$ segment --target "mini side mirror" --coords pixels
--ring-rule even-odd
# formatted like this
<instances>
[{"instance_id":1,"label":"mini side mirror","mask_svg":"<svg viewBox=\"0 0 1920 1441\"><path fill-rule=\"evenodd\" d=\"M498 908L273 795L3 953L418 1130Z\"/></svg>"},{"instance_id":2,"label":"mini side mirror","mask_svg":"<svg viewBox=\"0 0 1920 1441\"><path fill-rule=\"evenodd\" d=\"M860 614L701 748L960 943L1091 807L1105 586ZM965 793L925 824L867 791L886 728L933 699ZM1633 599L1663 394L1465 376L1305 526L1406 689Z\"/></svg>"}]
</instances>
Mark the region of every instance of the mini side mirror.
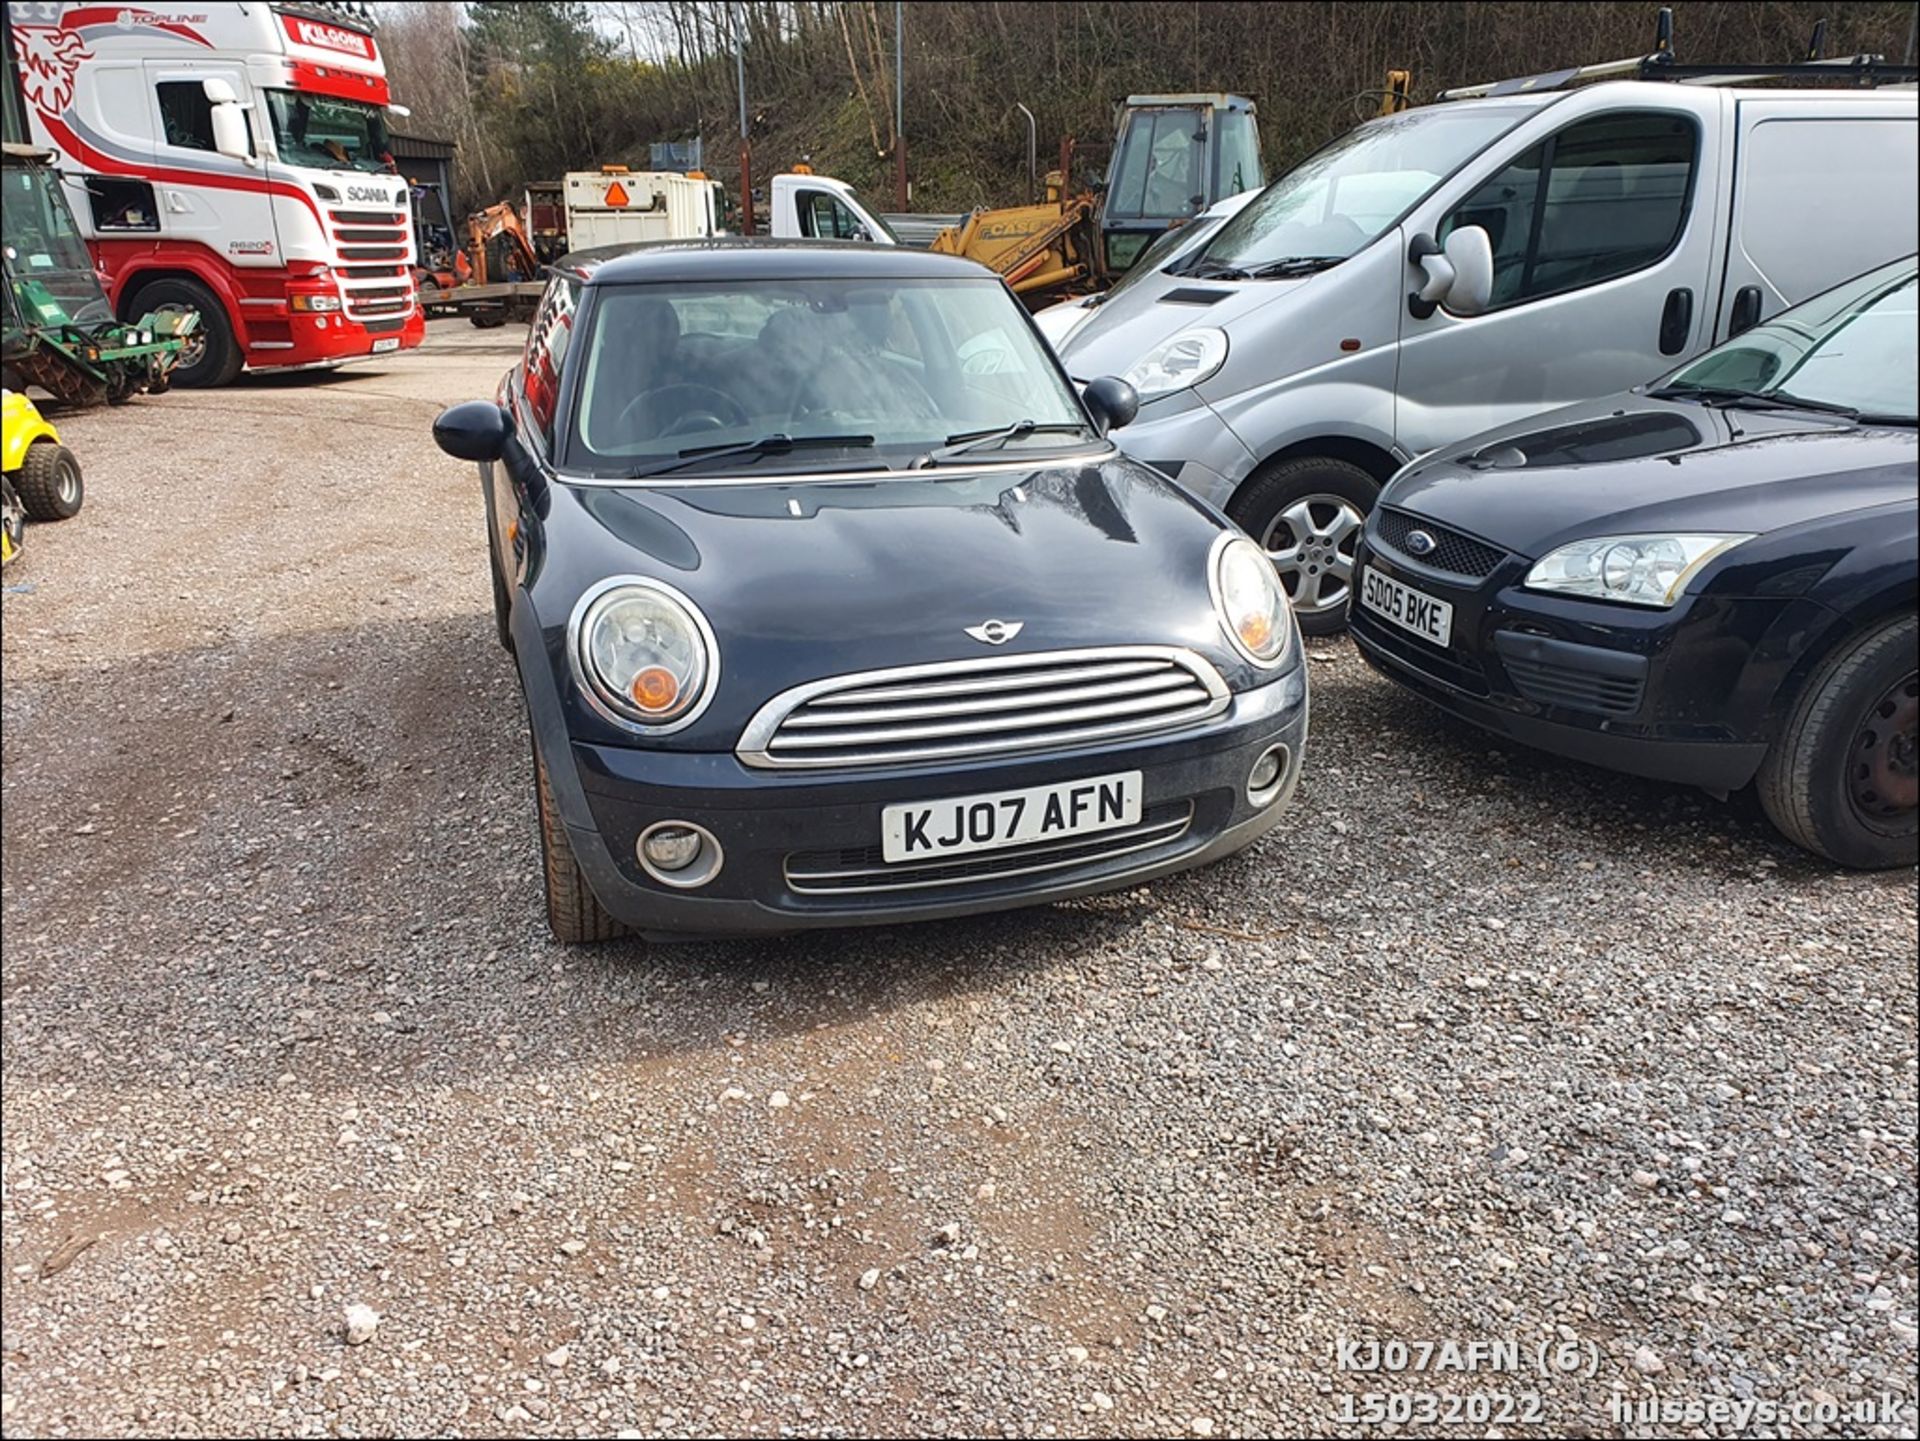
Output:
<instances>
[{"instance_id":1,"label":"mini side mirror","mask_svg":"<svg viewBox=\"0 0 1920 1441\"><path fill-rule=\"evenodd\" d=\"M1083 400L1103 435L1113 430L1125 427L1135 419L1139 408L1139 398L1134 388L1123 379L1110 375L1097 378L1088 384L1083 393Z\"/></svg>"},{"instance_id":2,"label":"mini side mirror","mask_svg":"<svg viewBox=\"0 0 1920 1441\"><path fill-rule=\"evenodd\" d=\"M481 463L498 462L502 457L512 433L512 419L503 407L491 401L470 401L452 407L442 412L433 424L435 442L444 452L458 459Z\"/></svg>"}]
</instances>

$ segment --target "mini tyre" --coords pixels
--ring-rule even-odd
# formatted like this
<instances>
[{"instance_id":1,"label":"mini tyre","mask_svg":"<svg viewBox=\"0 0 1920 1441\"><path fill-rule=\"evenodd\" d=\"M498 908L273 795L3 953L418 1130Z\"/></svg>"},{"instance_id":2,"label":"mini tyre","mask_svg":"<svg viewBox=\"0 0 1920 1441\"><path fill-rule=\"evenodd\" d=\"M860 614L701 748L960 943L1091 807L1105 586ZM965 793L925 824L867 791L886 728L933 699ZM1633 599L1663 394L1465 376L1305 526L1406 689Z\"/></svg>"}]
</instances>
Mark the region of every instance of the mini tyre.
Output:
<instances>
[{"instance_id":1,"label":"mini tyre","mask_svg":"<svg viewBox=\"0 0 1920 1441\"><path fill-rule=\"evenodd\" d=\"M1920 620L1909 613L1870 627L1840 647L1806 682L1767 754L1757 780L1758 796L1770 820L1788 839L1822 857L1853 869L1912 867L1920 857L1920 775L1916 771L1916 722L1920 722L1920 676L1915 659Z\"/></svg>"},{"instance_id":2,"label":"mini tyre","mask_svg":"<svg viewBox=\"0 0 1920 1441\"><path fill-rule=\"evenodd\" d=\"M29 519L46 522L68 519L79 512L84 502L84 483L77 458L63 445L43 439L29 446L17 475L15 487L22 508Z\"/></svg>"},{"instance_id":3,"label":"mini tyre","mask_svg":"<svg viewBox=\"0 0 1920 1441\"><path fill-rule=\"evenodd\" d=\"M542 852L547 921L552 934L564 944L582 944L606 941L628 935L628 929L607 913L594 895L581 870L564 823L554 801L546 765L535 740L533 747L536 799Z\"/></svg>"},{"instance_id":4,"label":"mini tyre","mask_svg":"<svg viewBox=\"0 0 1920 1441\"><path fill-rule=\"evenodd\" d=\"M1290 599L1302 633L1311 637L1336 634L1345 628L1348 604L1352 591L1354 555L1366 517L1378 497L1381 485L1367 472L1353 463L1319 455L1288 460L1262 470L1245 484L1227 506L1228 515L1266 550Z\"/></svg>"}]
</instances>

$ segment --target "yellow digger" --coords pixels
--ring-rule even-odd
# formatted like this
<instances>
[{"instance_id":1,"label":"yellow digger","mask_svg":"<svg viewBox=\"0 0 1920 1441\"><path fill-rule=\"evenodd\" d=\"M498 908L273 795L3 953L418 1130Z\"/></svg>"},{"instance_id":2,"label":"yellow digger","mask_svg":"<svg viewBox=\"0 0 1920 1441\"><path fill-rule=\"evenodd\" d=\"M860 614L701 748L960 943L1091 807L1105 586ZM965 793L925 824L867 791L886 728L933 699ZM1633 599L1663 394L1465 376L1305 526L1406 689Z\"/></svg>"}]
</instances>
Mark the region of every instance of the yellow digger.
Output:
<instances>
[{"instance_id":1,"label":"yellow digger","mask_svg":"<svg viewBox=\"0 0 1920 1441\"><path fill-rule=\"evenodd\" d=\"M1119 108L1115 142L1105 181L1098 191L1072 187L1074 140L1062 143L1059 168L1046 173L1044 203L974 212L958 225L939 232L929 249L968 257L1000 273L1030 308L1039 309L1072 295L1105 288L1126 271L1159 234L1183 224L1224 198L1265 185L1254 100L1235 94L1131 95ZM1411 105L1411 72L1389 69L1383 90L1365 92L1368 105L1378 98L1378 115L1395 114Z\"/></svg>"},{"instance_id":2,"label":"yellow digger","mask_svg":"<svg viewBox=\"0 0 1920 1441\"><path fill-rule=\"evenodd\" d=\"M1265 185L1253 99L1222 93L1132 95L1118 107L1115 137L1105 179L1098 189L1073 187L1074 140L1062 143L1059 168L1045 175L1045 202L1003 209L978 210L934 238L930 250L969 257L1000 273L1030 307L1038 308L1070 294L1101 288L1126 270L1157 236L1197 215L1222 198Z\"/></svg>"}]
</instances>

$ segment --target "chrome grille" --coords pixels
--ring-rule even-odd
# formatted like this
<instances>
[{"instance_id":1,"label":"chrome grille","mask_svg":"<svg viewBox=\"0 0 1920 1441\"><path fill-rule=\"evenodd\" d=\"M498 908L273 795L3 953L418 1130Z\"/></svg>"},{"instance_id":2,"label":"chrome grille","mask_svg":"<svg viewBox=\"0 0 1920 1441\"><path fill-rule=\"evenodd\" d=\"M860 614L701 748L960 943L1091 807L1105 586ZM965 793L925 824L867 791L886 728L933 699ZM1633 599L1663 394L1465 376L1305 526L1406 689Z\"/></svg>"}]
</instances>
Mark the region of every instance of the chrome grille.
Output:
<instances>
[{"instance_id":1,"label":"chrome grille","mask_svg":"<svg viewBox=\"0 0 1920 1441\"><path fill-rule=\"evenodd\" d=\"M737 752L745 764L768 768L883 765L1064 747L1175 729L1217 714L1228 706L1229 692L1213 666L1193 652L1171 647L1117 647L1011 656L868 672L816 682L788 691L761 709L744 730Z\"/></svg>"},{"instance_id":2,"label":"chrome grille","mask_svg":"<svg viewBox=\"0 0 1920 1441\"><path fill-rule=\"evenodd\" d=\"M787 855L784 869L788 888L798 894L860 894L938 888L1086 866L1173 842L1184 835L1192 822L1193 804L1188 799L1147 806L1137 826L1076 839L1066 838L953 858L886 863L881 846Z\"/></svg>"}]
</instances>

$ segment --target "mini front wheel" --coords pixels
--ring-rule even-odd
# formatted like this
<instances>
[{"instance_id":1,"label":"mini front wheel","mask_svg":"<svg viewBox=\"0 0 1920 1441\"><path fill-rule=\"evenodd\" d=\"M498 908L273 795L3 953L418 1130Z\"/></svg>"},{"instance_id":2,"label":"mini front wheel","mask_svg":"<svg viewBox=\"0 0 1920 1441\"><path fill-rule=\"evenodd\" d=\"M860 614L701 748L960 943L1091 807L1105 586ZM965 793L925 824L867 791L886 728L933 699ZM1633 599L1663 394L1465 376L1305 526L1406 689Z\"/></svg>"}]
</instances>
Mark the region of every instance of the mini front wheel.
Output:
<instances>
[{"instance_id":1,"label":"mini front wheel","mask_svg":"<svg viewBox=\"0 0 1920 1441\"><path fill-rule=\"evenodd\" d=\"M547 768L536 739L533 744L536 798L542 852L547 921L554 936L564 944L580 944L610 940L629 934L626 928L605 911L592 891L580 867L569 836L553 798Z\"/></svg>"}]
</instances>

